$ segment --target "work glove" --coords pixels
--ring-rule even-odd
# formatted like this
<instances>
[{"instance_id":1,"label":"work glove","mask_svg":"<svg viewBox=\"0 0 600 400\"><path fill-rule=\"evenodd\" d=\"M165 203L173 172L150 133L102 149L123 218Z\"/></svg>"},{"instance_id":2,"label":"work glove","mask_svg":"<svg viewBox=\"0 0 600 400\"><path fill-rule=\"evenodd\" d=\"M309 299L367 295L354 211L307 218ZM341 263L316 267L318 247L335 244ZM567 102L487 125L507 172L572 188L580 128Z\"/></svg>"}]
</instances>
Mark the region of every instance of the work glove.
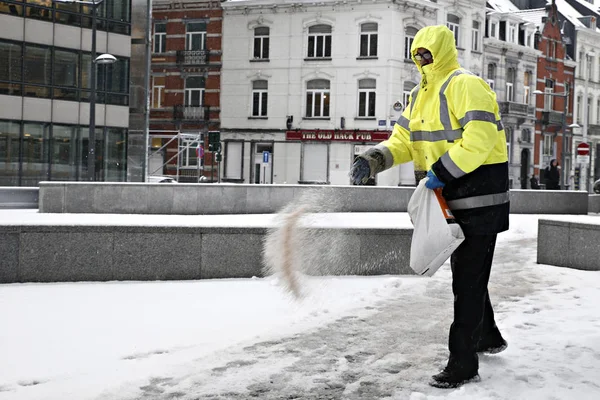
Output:
<instances>
[{"instance_id":1,"label":"work glove","mask_svg":"<svg viewBox=\"0 0 600 400\"><path fill-rule=\"evenodd\" d=\"M359 185L366 184L371 175L371 171L369 163L364 157L357 157L352 166L350 172L350 176L352 184Z\"/></svg>"},{"instance_id":2,"label":"work glove","mask_svg":"<svg viewBox=\"0 0 600 400\"><path fill-rule=\"evenodd\" d=\"M429 170L426 175L428 179L425 183L425 185L427 188L432 190L435 189L444 187L445 183L444 183L438 179L438 178L432 170Z\"/></svg>"},{"instance_id":3,"label":"work glove","mask_svg":"<svg viewBox=\"0 0 600 400\"><path fill-rule=\"evenodd\" d=\"M373 147L358 156L351 168L349 175L353 184L358 185L363 185L367 183L368 179L373 177L386 169L386 163L384 154L377 148Z\"/></svg>"}]
</instances>

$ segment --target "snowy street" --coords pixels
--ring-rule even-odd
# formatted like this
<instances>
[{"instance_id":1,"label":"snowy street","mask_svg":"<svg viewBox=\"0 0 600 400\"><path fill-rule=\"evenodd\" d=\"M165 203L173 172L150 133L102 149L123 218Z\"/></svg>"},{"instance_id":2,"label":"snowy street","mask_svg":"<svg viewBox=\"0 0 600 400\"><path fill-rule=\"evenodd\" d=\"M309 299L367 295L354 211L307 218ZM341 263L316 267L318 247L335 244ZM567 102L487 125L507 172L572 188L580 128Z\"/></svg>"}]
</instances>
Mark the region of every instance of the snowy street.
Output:
<instances>
[{"instance_id":1,"label":"snowy street","mask_svg":"<svg viewBox=\"0 0 600 400\"><path fill-rule=\"evenodd\" d=\"M464 399L597 399L600 395L599 371L600 367L600 272L581 271L536 264L537 219L551 216L511 215L511 231L500 234L489 288L498 324L510 347L502 354L480 357L481 381L453 390L434 389L427 384L429 377L445 365L447 354L447 333L452 317L451 273L447 263L431 278L405 276L343 277L312 277L304 281L308 296L297 302L283 291L276 278L165 282L131 282L0 285L0 400L76 399L121 400L148 399ZM599 221L600 216L583 216L591 221Z\"/></svg>"}]
</instances>

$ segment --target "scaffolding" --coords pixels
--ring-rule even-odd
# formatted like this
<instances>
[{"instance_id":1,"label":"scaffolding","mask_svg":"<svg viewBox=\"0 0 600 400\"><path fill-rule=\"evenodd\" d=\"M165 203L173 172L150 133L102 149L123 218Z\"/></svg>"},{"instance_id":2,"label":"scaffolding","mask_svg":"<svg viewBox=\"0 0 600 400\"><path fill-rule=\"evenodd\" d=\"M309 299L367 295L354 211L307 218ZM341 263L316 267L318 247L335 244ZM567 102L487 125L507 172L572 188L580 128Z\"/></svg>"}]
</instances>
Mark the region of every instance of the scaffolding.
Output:
<instances>
[{"instance_id":1,"label":"scaffolding","mask_svg":"<svg viewBox=\"0 0 600 400\"><path fill-rule=\"evenodd\" d=\"M175 176L178 182L206 182L207 178L204 175L204 132L187 133L183 133L179 130L175 131L163 130L149 130L149 143L148 156L146 163L148 170L146 176L164 175Z\"/></svg>"}]
</instances>

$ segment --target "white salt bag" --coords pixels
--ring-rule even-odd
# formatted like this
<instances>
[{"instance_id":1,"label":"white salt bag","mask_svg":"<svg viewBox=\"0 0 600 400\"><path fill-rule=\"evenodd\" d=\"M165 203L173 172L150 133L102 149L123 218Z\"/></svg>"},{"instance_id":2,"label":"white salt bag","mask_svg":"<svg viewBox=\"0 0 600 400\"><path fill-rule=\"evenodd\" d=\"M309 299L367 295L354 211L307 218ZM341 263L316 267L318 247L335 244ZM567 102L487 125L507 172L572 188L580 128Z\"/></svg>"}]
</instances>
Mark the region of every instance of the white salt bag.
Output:
<instances>
[{"instance_id":1,"label":"white salt bag","mask_svg":"<svg viewBox=\"0 0 600 400\"><path fill-rule=\"evenodd\" d=\"M414 227L411 244L410 266L418 275L432 276L451 255L464 239L463 231L455 219L441 194L441 189L431 190L425 187L425 183L428 178L424 178L420 182L410 199L407 210Z\"/></svg>"}]
</instances>

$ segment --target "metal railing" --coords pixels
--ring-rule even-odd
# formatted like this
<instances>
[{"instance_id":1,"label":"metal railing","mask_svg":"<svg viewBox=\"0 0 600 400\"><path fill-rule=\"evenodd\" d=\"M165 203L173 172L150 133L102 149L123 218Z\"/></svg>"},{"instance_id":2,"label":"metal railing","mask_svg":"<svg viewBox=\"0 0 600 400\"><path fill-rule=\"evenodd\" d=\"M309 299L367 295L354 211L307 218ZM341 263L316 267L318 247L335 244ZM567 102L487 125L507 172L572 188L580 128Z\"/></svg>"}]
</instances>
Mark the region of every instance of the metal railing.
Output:
<instances>
[{"instance_id":1,"label":"metal railing","mask_svg":"<svg viewBox=\"0 0 600 400\"><path fill-rule=\"evenodd\" d=\"M528 105L524 103L508 102L500 102L500 114L509 114L527 116L528 114Z\"/></svg>"},{"instance_id":2,"label":"metal railing","mask_svg":"<svg viewBox=\"0 0 600 400\"><path fill-rule=\"evenodd\" d=\"M194 120L196 121L201 120L205 120L205 116L208 116L208 112L204 109L208 109L208 107L200 106L176 105L173 110L173 120Z\"/></svg>"},{"instance_id":3,"label":"metal railing","mask_svg":"<svg viewBox=\"0 0 600 400\"><path fill-rule=\"evenodd\" d=\"M206 49L202 50L178 50L176 54L176 60L177 64L192 65L204 65L208 64L209 60L209 50Z\"/></svg>"}]
</instances>

